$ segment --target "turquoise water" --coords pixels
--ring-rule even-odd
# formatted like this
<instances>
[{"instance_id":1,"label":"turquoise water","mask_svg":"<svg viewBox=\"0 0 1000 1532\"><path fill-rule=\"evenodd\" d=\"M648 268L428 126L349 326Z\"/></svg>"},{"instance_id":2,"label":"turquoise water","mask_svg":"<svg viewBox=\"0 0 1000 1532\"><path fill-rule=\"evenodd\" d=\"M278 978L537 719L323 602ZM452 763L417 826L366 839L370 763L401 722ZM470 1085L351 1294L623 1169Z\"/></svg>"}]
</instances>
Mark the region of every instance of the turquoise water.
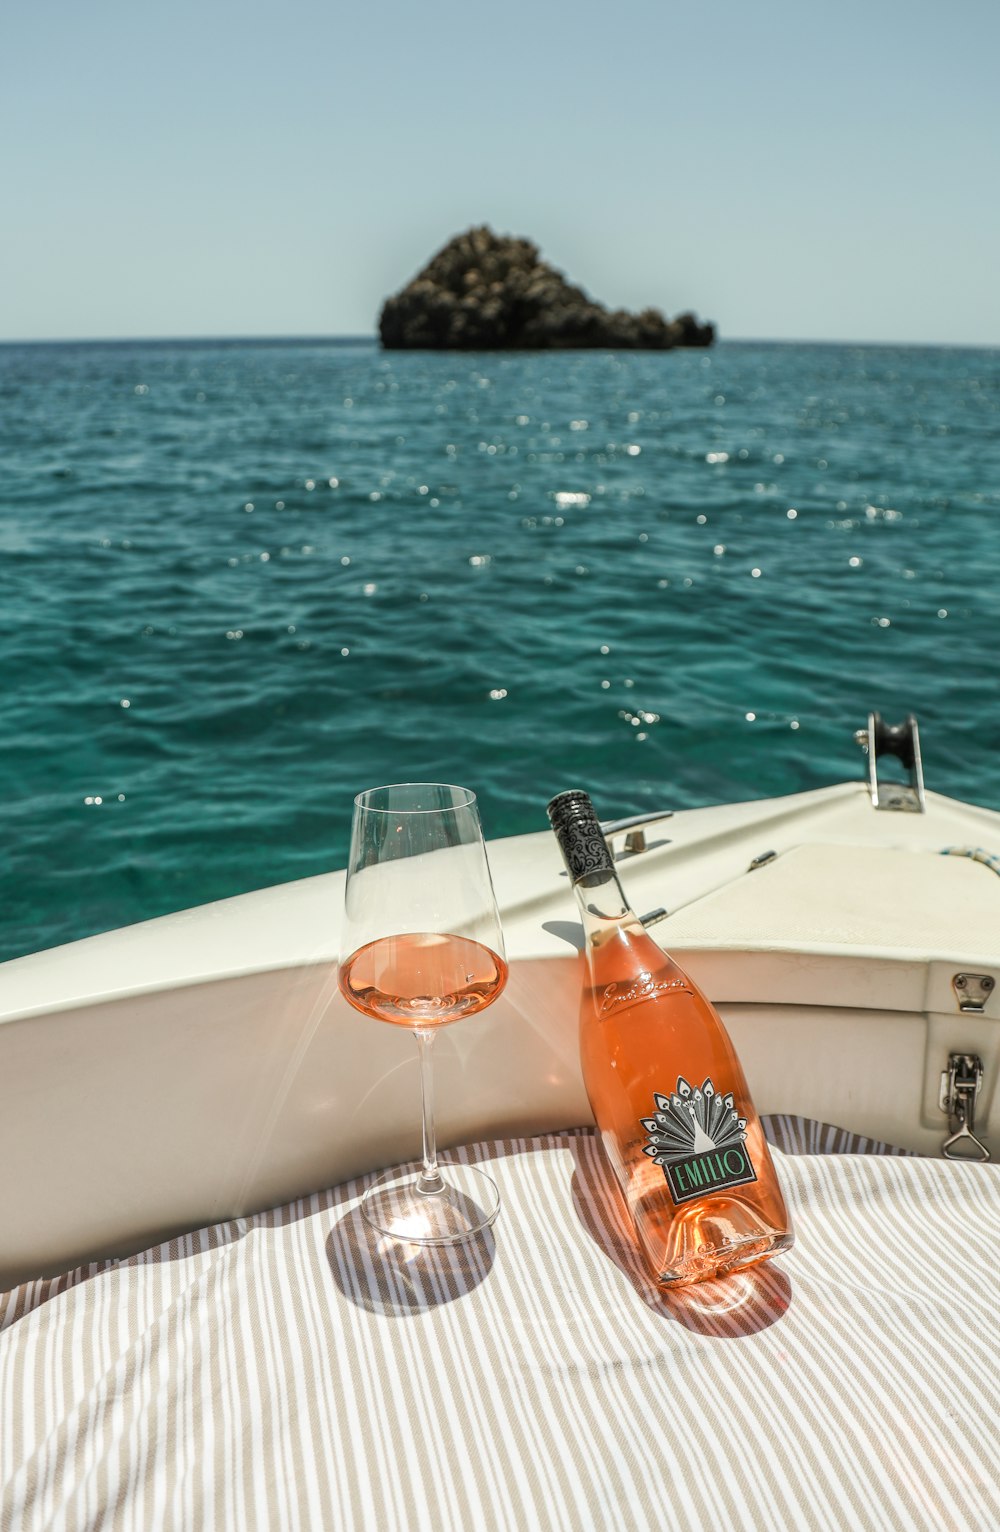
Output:
<instances>
[{"instance_id":1,"label":"turquoise water","mask_svg":"<svg viewBox=\"0 0 1000 1532\"><path fill-rule=\"evenodd\" d=\"M928 786L1000 808L1000 726L995 685L1000 554L1000 352L724 343L708 354L384 355L366 342L0 346L2 425L0 784L0 956L11 957L124 923L343 864L353 792L384 780L443 778L476 788L490 836L542 828L547 796L570 785L588 786L605 815L783 793L859 776L864 762L851 736L873 705L894 722L912 707L921 720Z\"/></svg>"}]
</instances>

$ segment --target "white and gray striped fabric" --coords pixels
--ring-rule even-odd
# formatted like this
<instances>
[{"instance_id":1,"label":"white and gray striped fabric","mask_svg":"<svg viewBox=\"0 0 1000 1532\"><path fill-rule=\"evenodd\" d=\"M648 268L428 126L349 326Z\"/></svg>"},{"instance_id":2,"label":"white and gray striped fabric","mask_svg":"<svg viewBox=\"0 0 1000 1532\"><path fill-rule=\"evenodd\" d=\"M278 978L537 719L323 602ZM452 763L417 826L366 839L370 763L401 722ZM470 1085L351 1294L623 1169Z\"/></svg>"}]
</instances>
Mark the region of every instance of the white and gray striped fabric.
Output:
<instances>
[{"instance_id":1,"label":"white and gray striped fabric","mask_svg":"<svg viewBox=\"0 0 1000 1532\"><path fill-rule=\"evenodd\" d=\"M836 1131L782 1117L769 1125L799 1236L793 1252L752 1274L662 1297L646 1277L627 1234L619 1201L594 1134L582 1131L475 1146L462 1155L490 1165L504 1200L496 1235L462 1253L379 1250L356 1209L363 1181L174 1241L139 1256L19 1288L0 1301L0 1523L6 1532L353 1529L512 1529L712 1529L1000 1529L1000 1169L873 1153Z\"/></svg>"}]
</instances>

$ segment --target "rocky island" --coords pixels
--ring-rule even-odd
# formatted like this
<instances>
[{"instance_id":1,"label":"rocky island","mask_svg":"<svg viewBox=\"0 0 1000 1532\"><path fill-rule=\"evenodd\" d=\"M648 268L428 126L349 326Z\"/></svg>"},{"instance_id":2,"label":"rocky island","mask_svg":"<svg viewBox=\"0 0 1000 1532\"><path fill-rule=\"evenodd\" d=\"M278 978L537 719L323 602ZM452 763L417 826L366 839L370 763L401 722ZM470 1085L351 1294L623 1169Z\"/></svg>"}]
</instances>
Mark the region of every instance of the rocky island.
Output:
<instances>
[{"instance_id":1,"label":"rocky island","mask_svg":"<svg viewBox=\"0 0 1000 1532\"><path fill-rule=\"evenodd\" d=\"M386 349L589 349L596 348L664 350L680 346L710 346L715 338L714 324L700 323L691 312L668 321L658 309L648 308L637 314L604 308L540 258L538 247L527 239L498 235L484 225L452 238L411 282L384 303L379 322L380 339Z\"/></svg>"}]
</instances>

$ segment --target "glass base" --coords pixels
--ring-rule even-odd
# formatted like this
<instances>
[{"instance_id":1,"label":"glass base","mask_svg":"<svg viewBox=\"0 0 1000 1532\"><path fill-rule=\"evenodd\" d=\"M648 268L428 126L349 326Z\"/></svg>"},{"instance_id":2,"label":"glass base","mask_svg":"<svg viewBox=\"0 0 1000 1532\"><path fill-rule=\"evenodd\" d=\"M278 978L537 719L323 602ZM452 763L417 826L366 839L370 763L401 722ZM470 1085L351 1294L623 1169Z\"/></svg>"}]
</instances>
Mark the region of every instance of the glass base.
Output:
<instances>
[{"instance_id":1,"label":"glass base","mask_svg":"<svg viewBox=\"0 0 1000 1532\"><path fill-rule=\"evenodd\" d=\"M500 1206L499 1192L493 1180L484 1172L464 1163L439 1161L440 1179L436 1186L426 1186L422 1172L394 1169L383 1174L366 1192L360 1205L365 1221L380 1234L405 1243L435 1246L456 1244L482 1234L496 1219Z\"/></svg>"}]
</instances>

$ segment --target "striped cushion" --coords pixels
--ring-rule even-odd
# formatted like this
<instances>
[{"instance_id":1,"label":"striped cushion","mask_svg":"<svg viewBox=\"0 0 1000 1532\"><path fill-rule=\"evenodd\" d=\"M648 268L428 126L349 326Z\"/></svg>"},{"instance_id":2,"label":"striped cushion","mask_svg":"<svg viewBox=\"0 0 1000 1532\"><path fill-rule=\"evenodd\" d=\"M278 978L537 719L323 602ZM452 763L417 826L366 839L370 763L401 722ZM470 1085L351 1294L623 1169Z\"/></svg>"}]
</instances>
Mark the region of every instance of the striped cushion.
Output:
<instances>
[{"instance_id":1,"label":"striped cushion","mask_svg":"<svg viewBox=\"0 0 1000 1532\"><path fill-rule=\"evenodd\" d=\"M132 1258L22 1287L0 1300L0 1527L31 1529L410 1529L751 1529L1000 1528L1000 1281L1000 1174L996 1168L865 1153L836 1131L784 1118L769 1125L799 1236L794 1252L758 1272L662 1297L640 1267L595 1135L587 1130L475 1146L459 1156L490 1163L504 1200L496 1235L467 1250L380 1253L356 1210L362 1181L186 1237Z\"/></svg>"}]
</instances>

